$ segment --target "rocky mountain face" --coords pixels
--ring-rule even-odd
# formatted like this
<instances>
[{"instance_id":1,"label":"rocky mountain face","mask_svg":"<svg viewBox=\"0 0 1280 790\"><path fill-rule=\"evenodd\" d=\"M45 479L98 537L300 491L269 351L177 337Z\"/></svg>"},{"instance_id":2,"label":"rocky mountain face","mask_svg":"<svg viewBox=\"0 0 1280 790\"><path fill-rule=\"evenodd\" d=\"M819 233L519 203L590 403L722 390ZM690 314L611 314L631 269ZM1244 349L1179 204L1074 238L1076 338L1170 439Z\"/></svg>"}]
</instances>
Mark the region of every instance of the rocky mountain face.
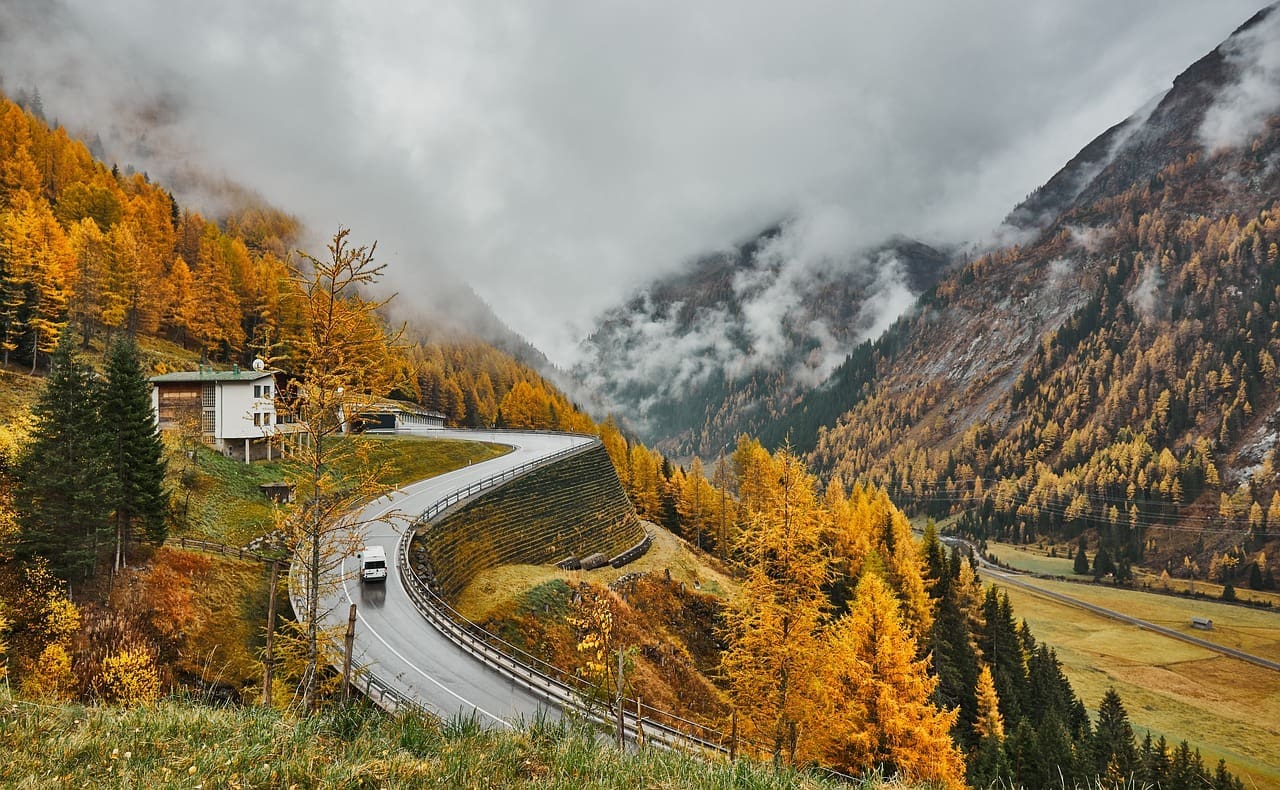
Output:
<instances>
[{"instance_id":1,"label":"rocky mountain face","mask_svg":"<svg viewBox=\"0 0 1280 790\"><path fill-rule=\"evenodd\" d=\"M922 297L916 309L879 339L856 348L825 385L808 392L767 435L776 443L784 432L830 476L874 479L889 487L898 501L939 516L954 514L978 533L1020 538L1039 532L1072 538L1084 532L1126 562L1153 561L1181 574L1212 573L1238 582L1280 534L1280 499L1276 499L1274 444L1279 431L1277 360L1280 356L1280 206L1280 14L1271 6L1177 78L1171 89L1129 119L1101 134L1006 220L1024 243L982 256L952 271Z\"/></svg>"},{"instance_id":2,"label":"rocky mountain face","mask_svg":"<svg viewBox=\"0 0 1280 790\"><path fill-rule=\"evenodd\" d=\"M742 245L696 260L685 272L655 281L626 304L607 312L583 345L583 360L570 372L584 387L602 397L606 409L619 413L642 439L673 457L714 456L742 432L757 434L792 406L800 395L825 381L855 344L880 332L938 280L949 259L944 253L912 240L897 239L857 254L832 256L805 249L805 229L798 221L773 226Z\"/></svg>"}]
</instances>

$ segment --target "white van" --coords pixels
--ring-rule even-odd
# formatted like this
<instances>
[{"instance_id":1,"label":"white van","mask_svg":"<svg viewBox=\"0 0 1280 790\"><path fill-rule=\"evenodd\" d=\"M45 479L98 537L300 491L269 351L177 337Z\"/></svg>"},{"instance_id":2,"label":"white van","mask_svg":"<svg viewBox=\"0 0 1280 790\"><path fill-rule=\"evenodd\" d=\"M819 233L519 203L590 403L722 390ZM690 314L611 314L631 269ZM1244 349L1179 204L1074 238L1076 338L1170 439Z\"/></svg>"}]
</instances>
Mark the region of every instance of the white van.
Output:
<instances>
[{"instance_id":1,"label":"white van","mask_svg":"<svg viewBox=\"0 0 1280 790\"><path fill-rule=\"evenodd\" d=\"M387 577L387 568L385 552L382 546L365 546L356 556L360 564L360 572L361 582L385 581Z\"/></svg>"}]
</instances>

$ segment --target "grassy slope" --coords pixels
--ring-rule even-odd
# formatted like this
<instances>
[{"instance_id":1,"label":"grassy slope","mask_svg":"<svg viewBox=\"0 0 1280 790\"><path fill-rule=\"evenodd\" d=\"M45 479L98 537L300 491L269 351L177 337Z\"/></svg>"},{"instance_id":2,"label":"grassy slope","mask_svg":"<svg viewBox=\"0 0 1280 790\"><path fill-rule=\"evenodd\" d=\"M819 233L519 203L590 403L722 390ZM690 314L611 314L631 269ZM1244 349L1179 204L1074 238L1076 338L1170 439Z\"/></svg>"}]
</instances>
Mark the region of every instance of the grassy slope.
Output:
<instances>
[{"instance_id":1,"label":"grassy slope","mask_svg":"<svg viewBox=\"0 0 1280 790\"><path fill-rule=\"evenodd\" d=\"M1184 739L1201 750L1210 766L1223 756L1232 770L1261 787L1280 787L1280 723L1274 712L1280 709L1280 674L1049 600L1015 588L1007 588L1017 616L1026 620L1039 640L1054 647L1074 687L1089 709L1095 711L1106 688L1114 686L1122 697L1139 739L1149 730L1157 737L1162 734L1175 743ZM1123 611L1128 610L1112 596L1098 604ZM1186 600L1167 598L1170 616ZM1068 594L1078 594L1082 586L1069 584ZM1105 589L1083 587L1105 593Z\"/></svg>"},{"instance_id":2,"label":"grassy slope","mask_svg":"<svg viewBox=\"0 0 1280 790\"><path fill-rule=\"evenodd\" d=\"M13 701L0 691L0 784L9 786L118 787L516 787L573 788L590 787L811 788L836 787L834 783L750 763L705 762L685 755L649 749L637 754L621 754L585 730L569 725L537 723L510 731L482 731L471 722L456 721L441 725L415 717L395 718L358 707L331 710L311 719L295 720L262 708L215 708L169 701L147 709L48 707Z\"/></svg>"},{"instance_id":3,"label":"grassy slope","mask_svg":"<svg viewBox=\"0 0 1280 790\"><path fill-rule=\"evenodd\" d=\"M272 530L273 506L258 489L260 484L284 480L284 465L279 461L245 464L204 448L199 449L193 474L188 474L190 501L186 500L187 488L180 484L187 459L175 446L170 453L170 485L176 493L176 509L181 513L185 507L187 522L181 534L239 546ZM370 443L372 463L389 462L389 476L383 482L390 486L400 485L504 454L509 449L499 445L425 438L368 436L349 440Z\"/></svg>"},{"instance_id":4,"label":"grassy slope","mask_svg":"<svg viewBox=\"0 0 1280 790\"><path fill-rule=\"evenodd\" d=\"M1079 580L1092 580L1092 574L1080 575L1073 574L1073 561L1067 557L1067 553L1074 550L1074 546L1060 544L1055 547L1058 557L1048 556L1048 548L1037 544L1021 545L992 541L987 544L989 553L994 555L1000 562L1010 567L1032 573L1056 576ZM1220 599L1223 588L1221 584L1192 580L1173 578L1166 582L1160 579L1158 574L1152 574L1139 568L1134 568L1135 584L1143 588L1178 593L1197 593L1212 599ZM1280 593L1272 591L1259 591L1238 585L1235 589L1240 600L1280 606Z\"/></svg>"},{"instance_id":5,"label":"grassy slope","mask_svg":"<svg viewBox=\"0 0 1280 790\"><path fill-rule=\"evenodd\" d=\"M483 620L492 613L509 606L525 592L556 578L572 584L585 580L605 586L624 575L634 573L670 573L672 579L723 599L737 593L738 585L714 559L696 552L684 541L661 527L649 524L647 528L655 542L644 556L619 570L608 566L590 571L564 571L551 566L515 565L493 568L479 574L459 595L457 608L471 620Z\"/></svg>"}]
</instances>

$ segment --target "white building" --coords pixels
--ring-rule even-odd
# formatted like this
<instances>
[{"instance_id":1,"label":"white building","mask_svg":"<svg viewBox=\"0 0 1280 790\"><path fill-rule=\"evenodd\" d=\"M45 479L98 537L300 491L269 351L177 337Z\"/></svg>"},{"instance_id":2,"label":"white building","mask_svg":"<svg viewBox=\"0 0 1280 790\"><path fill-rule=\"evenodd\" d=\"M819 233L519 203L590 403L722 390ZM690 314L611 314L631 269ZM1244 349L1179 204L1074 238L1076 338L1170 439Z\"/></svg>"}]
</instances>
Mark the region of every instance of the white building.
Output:
<instances>
[{"instance_id":1,"label":"white building","mask_svg":"<svg viewBox=\"0 0 1280 790\"><path fill-rule=\"evenodd\" d=\"M289 430L275 408L278 371L265 369L217 371L202 365L199 370L166 374L152 377L152 403L161 430L177 427L182 422L198 425L203 439L230 457L243 457L246 463L253 459L271 458L270 437Z\"/></svg>"}]
</instances>

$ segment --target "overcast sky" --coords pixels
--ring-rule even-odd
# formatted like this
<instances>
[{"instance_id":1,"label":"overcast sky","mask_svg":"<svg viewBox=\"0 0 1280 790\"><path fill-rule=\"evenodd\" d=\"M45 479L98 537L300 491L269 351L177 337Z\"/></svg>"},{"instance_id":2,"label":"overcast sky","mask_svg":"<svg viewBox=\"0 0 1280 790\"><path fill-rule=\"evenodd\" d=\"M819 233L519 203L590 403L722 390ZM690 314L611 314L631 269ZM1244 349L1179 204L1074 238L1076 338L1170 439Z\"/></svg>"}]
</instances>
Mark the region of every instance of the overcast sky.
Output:
<instances>
[{"instance_id":1,"label":"overcast sky","mask_svg":"<svg viewBox=\"0 0 1280 790\"><path fill-rule=\"evenodd\" d=\"M7 92L38 85L47 113L73 128L98 129L117 157L145 132L145 149L129 151L130 162L160 178L176 164L237 181L304 219L317 240L346 224L360 241L376 239L392 280L408 301L432 286L432 270L448 270L468 280L506 322L563 364L593 316L648 280L703 252L725 246L784 216L836 212L846 217L845 244L874 243L895 233L948 243L979 238L1095 135L1132 113L1258 9L1262 0L1071 0L751 2L491 2L218 0L0 0L0 69Z\"/></svg>"}]
</instances>

